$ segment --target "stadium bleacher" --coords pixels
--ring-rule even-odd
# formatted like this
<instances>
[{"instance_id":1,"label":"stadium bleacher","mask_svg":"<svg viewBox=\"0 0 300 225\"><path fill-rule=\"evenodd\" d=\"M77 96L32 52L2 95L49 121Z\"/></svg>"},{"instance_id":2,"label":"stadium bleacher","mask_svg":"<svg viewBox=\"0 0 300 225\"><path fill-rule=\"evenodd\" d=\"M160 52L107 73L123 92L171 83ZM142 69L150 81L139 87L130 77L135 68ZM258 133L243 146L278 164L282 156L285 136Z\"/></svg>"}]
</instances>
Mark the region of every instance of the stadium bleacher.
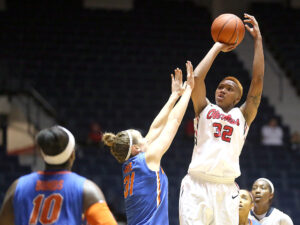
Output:
<instances>
[{"instance_id":1,"label":"stadium bleacher","mask_svg":"<svg viewBox=\"0 0 300 225\"><path fill-rule=\"evenodd\" d=\"M125 214L124 207L121 172L121 166L106 150L85 145L90 122L97 120L105 131L118 131L129 128L138 128L145 134L152 121L170 94L170 74L177 67L184 69L185 60L191 60L195 67L213 43L210 36L211 17L206 9L198 7L189 2L174 2L170 4L158 1L138 1L133 11L83 10L76 2L73 10L47 10L41 6L41 11L34 8L17 6L16 0L8 4L8 10L0 13L0 23L3 28L0 36L1 58L20 85L27 83L37 89L56 109L60 119L75 135L80 145L79 149L81 153L74 166L75 171L95 181L102 189L110 206L115 214ZM259 177L269 177L275 185L275 206L287 213L293 218L295 224L300 224L298 212L300 208L300 189L299 156L289 152L287 146L274 149L262 147L259 143L261 126L271 117L276 116L274 109L269 103L267 98L263 98L257 117L251 128L240 159L241 163L242 176L237 180L241 188L250 188L254 180ZM169 201L170 224L178 225L178 205L180 182L186 173L192 154L193 140L185 137L182 125L170 149L163 158L162 165L169 179ZM219 55L206 79L208 98L213 101L214 91L219 81L226 75L233 75L239 77L246 94L250 83L249 75L237 58L234 52ZM6 156L0 148L1 163L0 171L9 171L0 175L0 203L9 184L16 178L30 170L19 166L16 157ZM193 118L192 104L190 105L183 122ZM282 124L285 130L285 140L289 140L289 129ZM277 50L280 57L284 57L281 51ZM264 17L260 21L268 19Z\"/></svg>"}]
</instances>

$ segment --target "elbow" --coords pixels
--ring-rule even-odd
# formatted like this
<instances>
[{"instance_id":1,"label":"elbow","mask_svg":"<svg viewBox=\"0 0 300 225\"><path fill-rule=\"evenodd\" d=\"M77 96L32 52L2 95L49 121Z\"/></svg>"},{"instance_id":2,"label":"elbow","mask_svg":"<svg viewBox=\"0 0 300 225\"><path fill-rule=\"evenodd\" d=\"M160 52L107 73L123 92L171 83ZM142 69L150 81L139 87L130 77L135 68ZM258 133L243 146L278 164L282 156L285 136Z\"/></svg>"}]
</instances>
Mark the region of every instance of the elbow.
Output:
<instances>
[{"instance_id":1,"label":"elbow","mask_svg":"<svg viewBox=\"0 0 300 225\"><path fill-rule=\"evenodd\" d=\"M170 127L176 128L174 127L179 127L181 123L182 119L183 118L178 118L178 116L174 115L170 117L168 123L170 125L172 126Z\"/></svg>"},{"instance_id":2,"label":"elbow","mask_svg":"<svg viewBox=\"0 0 300 225\"><path fill-rule=\"evenodd\" d=\"M178 118L174 118L172 122L174 127L178 128L180 125L182 120Z\"/></svg>"}]
</instances>

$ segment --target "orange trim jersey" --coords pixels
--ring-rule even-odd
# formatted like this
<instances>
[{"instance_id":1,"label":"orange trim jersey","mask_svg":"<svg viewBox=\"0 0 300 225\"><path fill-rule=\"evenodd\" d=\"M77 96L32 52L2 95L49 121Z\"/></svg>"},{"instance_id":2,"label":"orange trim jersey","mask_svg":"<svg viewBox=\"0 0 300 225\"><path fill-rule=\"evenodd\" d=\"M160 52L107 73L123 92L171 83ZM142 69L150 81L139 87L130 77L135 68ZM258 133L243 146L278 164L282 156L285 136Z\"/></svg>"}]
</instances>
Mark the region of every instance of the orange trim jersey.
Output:
<instances>
[{"instance_id":1,"label":"orange trim jersey","mask_svg":"<svg viewBox=\"0 0 300 225\"><path fill-rule=\"evenodd\" d=\"M149 169L145 160L145 153L141 153L131 158L123 164L122 168L123 172L125 205L126 209L127 223L129 225L157 225L161 224L165 225L169 225L168 212L168 179L161 167L157 172Z\"/></svg>"},{"instance_id":2,"label":"orange trim jersey","mask_svg":"<svg viewBox=\"0 0 300 225\"><path fill-rule=\"evenodd\" d=\"M227 113L223 111L220 107L214 104L208 103L208 104L197 118L194 119L195 135L195 143L191 162L189 168L188 173L193 176L199 177L212 182L233 183L235 178L240 177L239 157L248 132L248 128L244 116L239 108L233 108Z\"/></svg>"},{"instance_id":3,"label":"orange trim jersey","mask_svg":"<svg viewBox=\"0 0 300 225\"><path fill-rule=\"evenodd\" d=\"M107 202L99 202L92 205L87 209L85 213L85 217L89 225L117 225L117 223L114 218L106 203Z\"/></svg>"},{"instance_id":4,"label":"orange trim jersey","mask_svg":"<svg viewBox=\"0 0 300 225\"><path fill-rule=\"evenodd\" d=\"M36 225L49 224L53 225L60 224L64 224L81 225L82 219L83 191L83 186L85 178L69 171L63 171L54 171L36 172L23 176L19 178L15 193L13 202L15 222L16 225Z\"/></svg>"}]
</instances>

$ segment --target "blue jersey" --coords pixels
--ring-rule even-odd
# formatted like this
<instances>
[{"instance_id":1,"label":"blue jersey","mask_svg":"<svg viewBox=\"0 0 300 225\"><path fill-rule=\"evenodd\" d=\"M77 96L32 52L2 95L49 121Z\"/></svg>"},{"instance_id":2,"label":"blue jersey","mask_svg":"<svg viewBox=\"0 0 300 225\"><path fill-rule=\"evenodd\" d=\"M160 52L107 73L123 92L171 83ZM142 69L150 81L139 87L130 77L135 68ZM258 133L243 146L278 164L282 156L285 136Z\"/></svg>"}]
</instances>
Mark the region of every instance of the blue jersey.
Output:
<instances>
[{"instance_id":1,"label":"blue jersey","mask_svg":"<svg viewBox=\"0 0 300 225\"><path fill-rule=\"evenodd\" d=\"M249 225L261 225L261 224L254 220L249 219Z\"/></svg>"},{"instance_id":2,"label":"blue jersey","mask_svg":"<svg viewBox=\"0 0 300 225\"><path fill-rule=\"evenodd\" d=\"M82 218L83 196L83 186L85 178L69 171L61 170L57 171L52 171L36 172L20 177L17 184L15 192L13 204L14 208L15 225L40 225L44 224L55 225L81 225Z\"/></svg>"},{"instance_id":3,"label":"blue jersey","mask_svg":"<svg viewBox=\"0 0 300 225\"><path fill-rule=\"evenodd\" d=\"M145 159L145 153L141 153L125 162L122 167L124 183L124 194L126 211L127 221L128 225L169 225L168 212L168 180L166 175L162 169L160 168L158 172L150 170L147 165Z\"/></svg>"}]
</instances>

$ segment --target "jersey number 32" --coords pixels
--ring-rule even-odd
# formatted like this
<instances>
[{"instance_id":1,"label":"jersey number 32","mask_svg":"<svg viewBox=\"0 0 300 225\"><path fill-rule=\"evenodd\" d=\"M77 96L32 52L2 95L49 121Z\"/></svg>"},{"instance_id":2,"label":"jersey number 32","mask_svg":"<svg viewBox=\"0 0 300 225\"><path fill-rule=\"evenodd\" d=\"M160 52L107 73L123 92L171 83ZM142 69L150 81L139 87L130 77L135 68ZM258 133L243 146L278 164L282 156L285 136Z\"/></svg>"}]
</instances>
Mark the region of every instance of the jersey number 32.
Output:
<instances>
[{"instance_id":1,"label":"jersey number 32","mask_svg":"<svg viewBox=\"0 0 300 225\"><path fill-rule=\"evenodd\" d=\"M231 142L231 138L233 131L233 127L226 125L223 127L222 128L222 124L218 123L213 123L213 127L217 128L215 130L214 136L217 138L221 137L222 140L226 142Z\"/></svg>"}]
</instances>

